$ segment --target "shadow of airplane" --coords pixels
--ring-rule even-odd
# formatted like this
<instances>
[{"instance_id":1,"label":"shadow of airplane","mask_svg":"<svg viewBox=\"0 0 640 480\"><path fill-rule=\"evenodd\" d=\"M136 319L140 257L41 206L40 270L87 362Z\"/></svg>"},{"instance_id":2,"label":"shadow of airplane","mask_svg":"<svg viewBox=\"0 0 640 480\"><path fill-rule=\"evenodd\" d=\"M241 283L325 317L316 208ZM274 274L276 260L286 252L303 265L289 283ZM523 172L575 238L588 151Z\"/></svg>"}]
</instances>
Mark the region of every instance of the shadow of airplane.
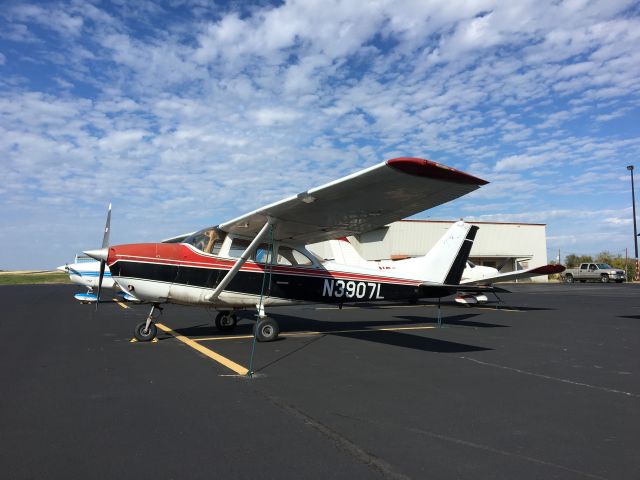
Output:
<instances>
[{"instance_id":1,"label":"shadow of airplane","mask_svg":"<svg viewBox=\"0 0 640 480\"><path fill-rule=\"evenodd\" d=\"M271 317L278 321L281 328L281 335L290 332L308 331L319 332L318 336L313 338L309 343L316 341L324 336L337 336L430 352L445 353L456 353L491 350L483 347L436 339L401 331L381 330L383 328L392 328L396 326L409 326L434 322L434 320L421 317L408 317L402 320L381 320L375 321L367 320L330 322L281 314L272 314ZM225 336L212 325L208 324L202 324L197 326L175 329L176 333L186 336L195 340L210 336ZM253 323L243 322L237 326L235 330L227 335L232 336L252 335ZM447 321L462 321L477 314L468 314L448 317ZM281 337L281 342L289 339L285 337Z\"/></svg>"},{"instance_id":2,"label":"shadow of airplane","mask_svg":"<svg viewBox=\"0 0 640 480\"><path fill-rule=\"evenodd\" d=\"M507 328L510 326L505 325L483 322L470 321L466 319L477 316L479 314L468 314L466 315L459 315L443 317L442 321L443 325L454 326L463 326L477 328ZM435 320L430 320L430 322L424 322L424 318L413 316L395 316L395 318L401 318L410 321L417 321L421 318L421 323L435 323Z\"/></svg>"}]
</instances>

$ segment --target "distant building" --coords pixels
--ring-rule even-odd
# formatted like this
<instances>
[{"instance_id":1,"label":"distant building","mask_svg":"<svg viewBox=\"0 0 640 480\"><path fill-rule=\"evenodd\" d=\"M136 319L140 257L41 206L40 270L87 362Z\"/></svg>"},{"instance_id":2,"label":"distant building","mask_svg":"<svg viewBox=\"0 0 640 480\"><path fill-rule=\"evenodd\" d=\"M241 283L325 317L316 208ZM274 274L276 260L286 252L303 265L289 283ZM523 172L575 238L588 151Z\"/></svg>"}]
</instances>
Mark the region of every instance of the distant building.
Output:
<instances>
[{"instance_id":1,"label":"distant building","mask_svg":"<svg viewBox=\"0 0 640 480\"><path fill-rule=\"evenodd\" d=\"M469 258L473 263L498 268L503 273L547 264L546 231L546 224L479 222L467 222L479 227ZM403 220L373 231L350 238L354 246L365 259L372 260L397 259L424 255L455 221L413 220ZM312 245L312 250L322 257L328 258L330 254L328 248L322 244ZM531 279L537 282L547 282L547 276L542 276Z\"/></svg>"}]
</instances>

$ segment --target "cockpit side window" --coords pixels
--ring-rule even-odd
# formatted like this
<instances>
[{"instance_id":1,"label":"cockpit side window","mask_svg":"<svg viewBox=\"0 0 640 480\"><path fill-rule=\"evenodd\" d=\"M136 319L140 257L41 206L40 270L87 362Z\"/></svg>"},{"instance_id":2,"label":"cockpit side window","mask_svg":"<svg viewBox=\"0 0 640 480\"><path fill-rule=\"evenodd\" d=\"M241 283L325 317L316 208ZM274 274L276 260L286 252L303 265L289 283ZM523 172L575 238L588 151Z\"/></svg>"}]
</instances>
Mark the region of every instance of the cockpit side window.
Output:
<instances>
[{"instance_id":1,"label":"cockpit side window","mask_svg":"<svg viewBox=\"0 0 640 480\"><path fill-rule=\"evenodd\" d=\"M193 246L197 249L209 254L218 255L226 234L216 228L212 227L198 232L185 239L184 242Z\"/></svg>"}]
</instances>

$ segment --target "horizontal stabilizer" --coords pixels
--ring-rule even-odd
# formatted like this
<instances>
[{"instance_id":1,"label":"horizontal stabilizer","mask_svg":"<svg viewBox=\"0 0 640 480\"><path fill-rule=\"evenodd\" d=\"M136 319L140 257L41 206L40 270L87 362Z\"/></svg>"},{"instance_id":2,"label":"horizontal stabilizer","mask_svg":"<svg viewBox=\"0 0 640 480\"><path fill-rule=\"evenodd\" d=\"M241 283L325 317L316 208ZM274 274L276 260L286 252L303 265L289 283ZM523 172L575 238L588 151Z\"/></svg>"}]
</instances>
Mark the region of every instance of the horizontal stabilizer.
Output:
<instances>
[{"instance_id":1,"label":"horizontal stabilizer","mask_svg":"<svg viewBox=\"0 0 640 480\"><path fill-rule=\"evenodd\" d=\"M524 270L520 270L501 274L476 280L463 281L462 285L489 285L497 282L501 282L534 277L536 276L556 274L562 272L566 269L563 265L555 264L549 264Z\"/></svg>"}]
</instances>

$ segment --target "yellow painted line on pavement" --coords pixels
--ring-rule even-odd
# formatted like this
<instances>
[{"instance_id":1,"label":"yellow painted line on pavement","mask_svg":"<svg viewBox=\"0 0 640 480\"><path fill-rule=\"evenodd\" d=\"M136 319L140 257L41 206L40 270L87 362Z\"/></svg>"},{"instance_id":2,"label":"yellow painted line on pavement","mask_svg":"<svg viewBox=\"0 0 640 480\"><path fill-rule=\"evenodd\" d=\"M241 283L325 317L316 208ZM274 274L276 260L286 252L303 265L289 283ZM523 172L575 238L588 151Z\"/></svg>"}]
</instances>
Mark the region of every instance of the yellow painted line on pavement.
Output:
<instances>
[{"instance_id":1,"label":"yellow painted line on pavement","mask_svg":"<svg viewBox=\"0 0 640 480\"><path fill-rule=\"evenodd\" d=\"M298 337L345 333L358 333L384 331L422 330L438 328L435 326L430 325L428 326L392 327L364 329L339 330L327 331L307 331L297 332L281 333L279 337ZM195 342L212 341L226 340L243 339L252 339L254 335L242 335L238 336L223 336L209 337L194 339Z\"/></svg>"},{"instance_id":2,"label":"yellow painted line on pavement","mask_svg":"<svg viewBox=\"0 0 640 480\"><path fill-rule=\"evenodd\" d=\"M217 362L235 372L239 375L245 375L248 373L248 369L217 353L199 344L193 340L177 333L165 325L160 323L156 323L156 326L165 332L168 333L180 341L197 351Z\"/></svg>"},{"instance_id":3,"label":"yellow painted line on pavement","mask_svg":"<svg viewBox=\"0 0 640 480\"><path fill-rule=\"evenodd\" d=\"M118 305L124 309L129 309L130 307L122 302L114 298L113 301L115 301Z\"/></svg>"}]
</instances>

